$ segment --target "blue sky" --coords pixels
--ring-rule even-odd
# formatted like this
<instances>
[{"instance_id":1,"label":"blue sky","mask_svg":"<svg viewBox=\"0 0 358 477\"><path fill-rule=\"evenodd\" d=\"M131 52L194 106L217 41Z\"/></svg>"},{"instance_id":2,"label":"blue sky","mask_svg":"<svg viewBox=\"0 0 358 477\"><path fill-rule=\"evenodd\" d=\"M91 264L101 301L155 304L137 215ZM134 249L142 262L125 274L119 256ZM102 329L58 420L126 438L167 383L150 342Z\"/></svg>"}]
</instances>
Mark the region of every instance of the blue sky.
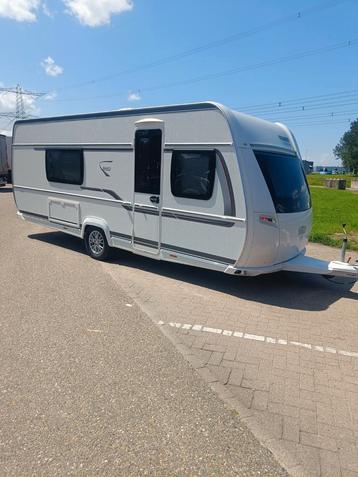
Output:
<instances>
[{"instance_id":1,"label":"blue sky","mask_svg":"<svg viewBox=\"0 0 358 477\"><path fill-rule=\"evenodd\" d=\"M331 151L349 125L349 121L358 117L358 0L352 0L190 0L172 1L148 0L0 0L0 86L9 87L19 84L26 89L49 93L40 100L26 99L27 113L42 116L206 100L210 99L266 118L283 122L293 129L304 157L318 164L336 164ZM15 96L1 94L0 99L0 113L13 110ZM0 117L0 129L4 129L10 121ZM202 46L193 54L181 54Z\"/></svg>"}]
</instances>

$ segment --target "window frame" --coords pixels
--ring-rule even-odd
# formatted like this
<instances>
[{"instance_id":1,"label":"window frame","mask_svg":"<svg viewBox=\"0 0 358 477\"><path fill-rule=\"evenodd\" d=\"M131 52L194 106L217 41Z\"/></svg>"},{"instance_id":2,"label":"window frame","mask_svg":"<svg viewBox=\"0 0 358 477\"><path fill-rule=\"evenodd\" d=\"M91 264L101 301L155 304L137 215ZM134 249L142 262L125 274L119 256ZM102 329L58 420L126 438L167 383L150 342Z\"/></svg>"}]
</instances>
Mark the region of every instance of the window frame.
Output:
<instances>
[{"instance_id":1,"label":"window frame","mask_svg":"<svg viewBox=\"0 0 358 477\"><path fill-rule=\"evenodd\" d=\"M171 161L170 178L170 182L171 192L174 197L191 199L192 200L203 200L207 201L212 198L215 184L215 179L217 163L217 151L214 149L177 149L172 151ZM178 193L173 183L174 179L174 167L176 156L186 153L197 154L209 154L213 156L209 158L209 176L210 186L207 193L199 195L194 194L190 194Z\"/></svg>"},{"instance_id":2,"label":"window frame","mask_svg":"<svg viewBox=\"0 0 358 477\"><path fill-rule=\"evenodd\" d=\"M45 150L45 161L46 177L48 182L65 184L76 185L82 185L84 180L84 153L83 149L59 148L49 148ZM48 163L50 159L49 154L55 152L59 153L64 152L79 153L80 157L80 177L79 181L73 181L49 178L49 165Z\"/></svg>"}]
</instances>

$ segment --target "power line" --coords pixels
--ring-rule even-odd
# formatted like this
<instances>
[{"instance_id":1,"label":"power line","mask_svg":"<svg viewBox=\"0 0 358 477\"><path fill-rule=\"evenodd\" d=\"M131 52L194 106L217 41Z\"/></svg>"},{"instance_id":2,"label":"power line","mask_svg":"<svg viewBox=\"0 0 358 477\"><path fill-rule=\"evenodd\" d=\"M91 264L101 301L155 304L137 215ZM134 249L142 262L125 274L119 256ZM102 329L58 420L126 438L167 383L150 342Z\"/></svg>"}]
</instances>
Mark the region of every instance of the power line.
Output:
<instances>
[{"instance_id":1,"label":"power line","mask_svg":"<svg viewBox=\"0 0 358 477\"><path fill-rule=\"evenodd\" d=\"M45 95L48 93L42 92L37 92L33 91L25 90L18 85L14 86L16 87L11 87L7 88L3 87L0 87L0 92L7 93L11 93L18 94L19 92L19 90L21 90L21 94L25 96L40 97Z\"/></svg>"},{"instance_id":2,"label":"power line","mask_svg":"<svg viewBox=\"0 0 358 477\"><path fill-rule=\"evenodd\" d=\"M347 118L347 119L336 121L326 122L328 121L322 122L300 123L294 124L290 124L291 127L301 127L310 126L308 127L317 126L327 126L339 124L350 124L351 122L351 118Z\"/></svg>"},{"instance_id":3,"label":"power line","mask_svg":"<svg viewBox=\"0 0 358 477\"><path fill-rule=\"evenodd\" d=\"M323 53L353 46L358 43L358 39L353 39L319 48L296 53L284 56L276 59L268 60L243 67L234 68L220 72L209 74L186 80L183 80L170 83L165 83L161 85L145 88L137 88L141 91L152 91L195 83L237 74L279 64L296 60Z\"/></svg>"},{"instance_id":4,"label":"power line","mask_svg":"<svg viewBox=\"0 0 358 477\"><path fill-rule=\"evenodd\" d=\"M270 118L265 117L266 121L267 120L273 121L278 120L290 121L295 120L308 120L316 118L336 118L336 117L349 114L350 115L357 115L358 117L358 111L357 109L353 111L339 111L321 114L316 114L305 116L294 116L276 119L279 117L275 116Z\"/></svg>"},{"instance_id":5,"label":"power line","mask_svg":"<svg viewBox=\"0 0 358 477\"><path fill-rule=\"evenodd\" d=\"M15 116L15 113L10 113L2 112L1 114L0 112L0 117L11 118L15 118L16 114Z\"/></svg>"},{"instance_id":6,"label":"power line","mask_svg":"<svg viewBox=\"0 0 358 477\"><path fill-rule=\"evenodd\" d=\"M288 114L301 113L327 109L331 110L335 108L339 108L354 105L358 103L358 98L354 98L354 100L350 101L344 101L340 102L334 101L323 102L312 106L303 105L299 105L292 108L285 109L279 110L277 109L269 111L269 110L261 112L255 111L245 111L245 114L248 114L267 117L268 116L277 115L284 116ZM239 108L238 111L242 112Z\"/></svg>"},{"instance_id":7,"label":"power line","mask_svg":"<svg viewBox=\"0 0 358 477\"><path fill-rule=\"evenodd\" d=\"M208 74L186 80L182 80L163 84L145 88L136 88L136 90L143 92L143 90L147 92L196 83L242 73L247 71L251 71L292 61L333 51L344 48L348 48L354 46L358 43L358 39L353 39L318 48L295 53L281 57L256 63L242 67L232 68L233 69ZM119 93L82 97L65 98L54 100L58 102L79 101L95 99L114 98L112 97L121 96L124 92Z\"/></svg>"},{"instance_id":8,"label":"power line","mask_svg":"<svg viewBox=\"0 0 358 477\"><path fill-rule=\"evenodd\" d=\"M321 95L317 95L285 100L279 100L274 102L258 104L242 106L238 106L233 109L240 109L240 111L244 112L248 110L251 112L254 111L258 111L262 112L266 110L273 111L271 110L276 110L280 111L287 107L292 107L305 105L309 105L317 103L323 103L327 100L336 100L334 99L342 100L353 97L358 95L358 88L353 90L349 90L338 92L325 94Z\"/></svg>"},{"instance_id":9,"label":"power line","mask_svg":"<svg viewBox=\"0 0 358 477\"><path fill-rule=\"evenodd\" d=\"M125 75L160 66L180 60L187 57L202 53L202 52L244 39L273 28L285 23L302 19L302 18L333 7L342 3L345 3L353 0L330 0L321 2L314 6L293 13L263 24L243 32L239 32L217 40L180 52L176 54L161 58L152 62L141 65L101 77L58 89L60 91L81 87L113 79Z\"/></svg>"}]
</instances>

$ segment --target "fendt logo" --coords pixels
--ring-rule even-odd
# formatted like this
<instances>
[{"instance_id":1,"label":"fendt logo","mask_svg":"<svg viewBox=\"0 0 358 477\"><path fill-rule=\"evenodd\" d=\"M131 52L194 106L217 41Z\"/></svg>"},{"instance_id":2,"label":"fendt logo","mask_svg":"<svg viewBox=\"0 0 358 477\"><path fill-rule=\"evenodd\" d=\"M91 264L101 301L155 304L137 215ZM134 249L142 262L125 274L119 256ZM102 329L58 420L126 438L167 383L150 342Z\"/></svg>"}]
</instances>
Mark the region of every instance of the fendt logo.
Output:
<instances>
[{"instance_id":1,"label":"fendt logo","mask_svg":"<svg viewBox=\"0 0 358 477\"><path fill-rule=\"evenodd\" d=\"M111 173L112 166L111 165L113 161L101 161L99 164L100 168L104 174L108 177L110 177Z\"/></svg>"}]
</instances>

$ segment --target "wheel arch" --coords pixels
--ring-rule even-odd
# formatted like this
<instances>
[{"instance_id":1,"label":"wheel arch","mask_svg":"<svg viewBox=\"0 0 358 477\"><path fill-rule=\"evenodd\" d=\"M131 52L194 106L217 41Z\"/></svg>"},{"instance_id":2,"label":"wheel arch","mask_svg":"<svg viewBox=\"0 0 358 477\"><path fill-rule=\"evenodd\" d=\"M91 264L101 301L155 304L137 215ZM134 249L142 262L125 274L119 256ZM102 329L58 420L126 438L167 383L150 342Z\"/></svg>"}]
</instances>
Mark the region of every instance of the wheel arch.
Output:
<instances>
[{"instance_id":1,"label":"wheel arch","mask_svg":"<svg viewBox=\"0 0 358 477\"><path fill-rule=\"evenodd\" d=\"M94 227L102 229L105 234L107 241L108 245L112 247L112 242L110 234L110 229L108 224L104 219L95 217L86 217L82 223L81 236L83 238L85 237L86 229L89 227Z\"/></svg>"}]
</instances>

